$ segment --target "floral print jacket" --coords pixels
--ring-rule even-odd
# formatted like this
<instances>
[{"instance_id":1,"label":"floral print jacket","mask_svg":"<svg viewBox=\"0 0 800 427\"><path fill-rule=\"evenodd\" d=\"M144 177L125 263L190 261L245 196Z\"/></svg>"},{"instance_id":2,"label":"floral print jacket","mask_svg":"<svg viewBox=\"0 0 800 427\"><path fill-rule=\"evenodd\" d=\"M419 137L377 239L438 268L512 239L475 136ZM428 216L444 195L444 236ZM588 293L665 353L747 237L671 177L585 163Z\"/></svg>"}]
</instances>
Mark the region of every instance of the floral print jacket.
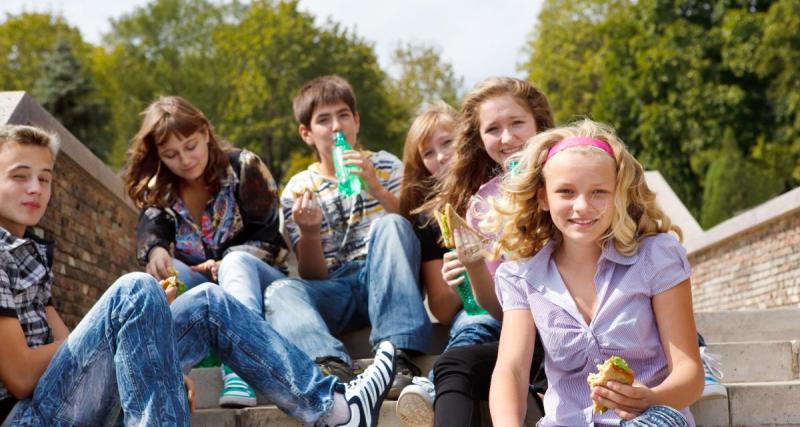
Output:
<instances>
[{"instance_id":1,"label":"floral print jacket","mask_svg":"<svg viewBox=\"0 0 800 427\"><path fill-rule=\"evenodd\" d=\"M227 176L222 179L219 191L206 207L200 219L193 219L180 198L170 208L148 207L141 212L137 228L137 258L141 265L147 265L149 253L155 246L161 246L172 253L174 257L191 266L201 263L209 259L220 260L231 251L245 251L254 255L268 264L285 271L285 260L288 253L287 246L279 228L279 203L276 184L270 172L258 156L247 150L235 150L229 153L230 164Z\"/></svg>"}]
</instances>

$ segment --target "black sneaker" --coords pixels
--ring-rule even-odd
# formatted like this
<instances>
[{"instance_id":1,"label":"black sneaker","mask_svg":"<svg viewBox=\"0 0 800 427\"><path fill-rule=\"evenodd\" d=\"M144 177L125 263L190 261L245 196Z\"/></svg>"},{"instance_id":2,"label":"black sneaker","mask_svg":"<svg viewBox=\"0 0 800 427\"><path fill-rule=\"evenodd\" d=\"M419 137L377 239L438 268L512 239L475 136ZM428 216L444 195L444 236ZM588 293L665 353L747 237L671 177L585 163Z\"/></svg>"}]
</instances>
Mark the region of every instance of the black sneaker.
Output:
<instances>
[{"instance_id":1,"label":"black sneaker","mask_svg":"<svg viewBox=\"0 0 800 427\"><path fill-rule=\"evenodd\" d=\"M347 427L377 427L381 406L393 381L396 371L395 347L390 341L383 341L378 345L373 363L369 366L351 382L345 384L344 396L350 409L350 418L348 422L338 426Z\"/></svg>"},{"instance_id":2,"label":"black sneaker","mask_svg":"<svg viewBox=\"0 0 800 427\"><path fill-rule=\"evenodd\" d=\"M346 363L337 357L329 356L316 358L315 362L324 375L328 376L332 375L337 377L341 383L346 383L352 381L355 377L355 371Z\"/></svg>"},{"instance_id":3,"label":"black sneaker","mask_svg":"<svg viewBox=\"0 0 800 427\"><path fill-rule=\"evenodd\" d=\"M410 357L406 351L402 350L397 350L396 361L396 367L397 373L391 388L388 394L388 398L392 400L396 400L404 388L412 383L413 377L421 375L421 370L412 362Z\"/></svg>"}]
</instances>

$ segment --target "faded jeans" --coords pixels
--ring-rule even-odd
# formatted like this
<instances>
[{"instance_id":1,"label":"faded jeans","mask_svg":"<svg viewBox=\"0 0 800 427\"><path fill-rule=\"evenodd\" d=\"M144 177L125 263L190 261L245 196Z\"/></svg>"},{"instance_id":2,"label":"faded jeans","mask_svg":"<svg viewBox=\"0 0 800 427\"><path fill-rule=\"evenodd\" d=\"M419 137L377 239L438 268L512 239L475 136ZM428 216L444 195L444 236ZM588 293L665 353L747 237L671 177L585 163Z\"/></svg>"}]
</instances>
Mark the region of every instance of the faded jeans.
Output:
<instances>
[{"instance_id":1,"label":"faded jeans","mask_svg":"<svg viewBox=\"0 0 800 427\"><path fill-rule=\"evenodd\" d=\"M305 423L314 423L330 409L335 388L342 389L335 377L325 377L304 353L276 332L257 314L212 284L200 285L188 291L168 306L162 289L152 277L143 273L131 273L120 278L99 300L56 353L36 386L32 397L19 402L12 425L39 426L102 426L114 422L121 406L125 425L172 426L190 426L190 420L181 371L187 372L213 348L222 360L250 384L290 415Z\"/></svg>"},{"instance_id":2,"label":"faded jeans","mask_svg":"<svg viewBox=\"0 0 800 427\"><path fill-rule=\"evenodd\" d=\"M501 326L501 322L497 320L488 314L476 315L469 315L462 309L454 316L448 337L448 342L442 353L444 353L451 349L476 344L494 342L499 340ZM427 376L430 381L434 383L434 374L432 368Z\"/></svg>"},{"instance_id":3,"label":"faded jeans","mask_svg":"<svg viewBox=\"0 0 800 427\"><path fill-rule=\"evenodd\" d=\"M344 264L334 271L324 280L282 279L275 282L266 290L264 307L266 320L280 333L303 350L313 359L329 356L337 357L350 365L352 361L343 344L333 336L372 325L370 341L373 346L383 340L390 340L397 348L425 352L430 344L431 325L420 294L418 283L420 256L419 242L410 223L399 215L387 214L379 219L372 225L366 261L355 261Z\"/></svg>"},{"instance_id":4,"label":"faded jeans","mask_svg":"<svg viewBox=\"0 0 800 427\"><path fill-rule=\"evenodd\" d=\"M227 292L246 306L259 314L263 314L263 297L265 289L274 281L286 276L277 269L251 254L243 251L232 251L225 255L220 263L217 283ZM178 278L186 284L187 290L203 283L210 282L209 278L201 273L192 271L189 266L177 259L173 259L173 265L178 274Z\"/></svg>"}]
</instances>

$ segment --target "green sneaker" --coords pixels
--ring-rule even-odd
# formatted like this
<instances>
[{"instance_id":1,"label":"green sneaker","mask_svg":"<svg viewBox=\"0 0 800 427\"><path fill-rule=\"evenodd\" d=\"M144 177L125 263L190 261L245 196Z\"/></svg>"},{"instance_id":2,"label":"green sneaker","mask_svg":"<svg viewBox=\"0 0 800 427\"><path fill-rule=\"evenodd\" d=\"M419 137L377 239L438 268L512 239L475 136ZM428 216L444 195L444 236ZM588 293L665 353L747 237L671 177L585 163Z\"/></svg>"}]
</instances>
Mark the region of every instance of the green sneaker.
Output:
<instances>
[{"instance_id":1,"label":"green sneaker","mask_svg":"<svg viewBox=\"0 0 800 427\"><path fill-rule=\"evenodd\" d=\"M223 389L219 401L219 406L231 408L254 407L257 403L255 391L235 373L227 366L222 365L221 369L223 382Z\"/></svg>"}]
</instances>

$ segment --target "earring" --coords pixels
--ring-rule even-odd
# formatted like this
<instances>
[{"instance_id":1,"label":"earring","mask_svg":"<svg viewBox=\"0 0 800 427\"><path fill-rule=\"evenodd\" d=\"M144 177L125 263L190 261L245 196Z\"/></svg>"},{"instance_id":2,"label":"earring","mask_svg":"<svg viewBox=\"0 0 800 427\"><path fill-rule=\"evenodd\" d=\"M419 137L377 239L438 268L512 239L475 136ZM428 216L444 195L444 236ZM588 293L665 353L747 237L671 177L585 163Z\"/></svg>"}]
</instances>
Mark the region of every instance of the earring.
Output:
<instances>
[{"instance_id":1,"label":"earring","mask_svg":"<svg viewBox=\"0 0 800 427\"><path fill-rule=\"evenodd\" d=\"M153 191L154 191L156 187L158 174L160 173L160 168L162 163L159 159L157 170L155 174L148 180L147 185L148 190Z\"/></svg>"}]
</instances>

